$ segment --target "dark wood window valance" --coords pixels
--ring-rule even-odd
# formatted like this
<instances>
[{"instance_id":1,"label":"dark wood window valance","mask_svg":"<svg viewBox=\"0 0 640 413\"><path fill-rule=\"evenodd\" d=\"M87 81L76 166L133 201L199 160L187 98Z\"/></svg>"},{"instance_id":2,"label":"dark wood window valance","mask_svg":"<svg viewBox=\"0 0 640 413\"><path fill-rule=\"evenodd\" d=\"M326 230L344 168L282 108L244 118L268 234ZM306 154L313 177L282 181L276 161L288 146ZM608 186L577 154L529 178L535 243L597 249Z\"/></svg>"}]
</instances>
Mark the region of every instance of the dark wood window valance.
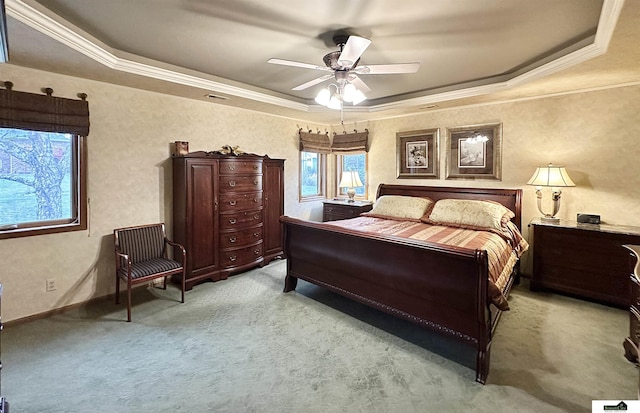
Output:
<instances>
[{"instance_id":1,"label":"dark wood window valance","mask_svg":"<svg viewBox=\"0 0 640 413\"><path fill-rule=\"evenodd\" d=\"M368 129L363 132L358 132L338 134L334 133L333 141L331 145L331 150L333 153L356 152L368 152Z\"/></svg>"},{"instance_id":2,"label":"dark wood window valance","mask_svg":"<svg viewBox=\"0 0 640 413\"><path fill-rule=\"evenodd\" d=\"M89 110L85 94L77 94L81 99L77 100L52 96L52 89L44 89L46 95L15 91L11 89L12 83L5 82L6 89L0 89L0 127L35 130L47 132L68 133L84 136L89 136Z\"/></svg>"},{"instance_id":3,"label":"dark wood window valance","mask_svg":"<svg viewBox=\"0 0 640 413\"><path fill-rule=\"evenodd\" d=\"M300 151L307 152L312 152L316 153L327 154L331 153L331 144L328 133L323 134L319 133L305 132L301 130L299 131L300 141Z\"/></svg>"}]
</instances>

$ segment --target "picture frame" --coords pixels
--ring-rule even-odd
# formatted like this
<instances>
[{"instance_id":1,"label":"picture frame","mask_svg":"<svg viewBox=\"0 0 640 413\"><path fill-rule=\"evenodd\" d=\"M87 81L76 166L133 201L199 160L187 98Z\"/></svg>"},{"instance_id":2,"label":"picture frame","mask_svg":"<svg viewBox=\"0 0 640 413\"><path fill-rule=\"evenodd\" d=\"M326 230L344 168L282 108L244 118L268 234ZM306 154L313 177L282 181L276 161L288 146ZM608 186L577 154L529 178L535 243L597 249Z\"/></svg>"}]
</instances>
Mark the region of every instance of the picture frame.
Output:
<instances>
[{"instance_id":1,"label":"picture frame","mask_svg":"<svg viewBox=\"0 0 640 413\"><path fill-rule=\"evenodd\" d=\"M491 123L448 128L446 130L445 156L446 168L446 179L478 179L501 180L502 136L502 123Z\"/></svg>"},{"instance_id":2,"label":"picture frame","mask_svg":"<svg viewBox=\"0 0 640 413\"><path fill-rule=\"evenodd\" d=\"M396 139L397 143L396 152L397 178L404 179L439 179L439 128L430 129L401 132L396 133Z\"/></svg>"}]
</instances>

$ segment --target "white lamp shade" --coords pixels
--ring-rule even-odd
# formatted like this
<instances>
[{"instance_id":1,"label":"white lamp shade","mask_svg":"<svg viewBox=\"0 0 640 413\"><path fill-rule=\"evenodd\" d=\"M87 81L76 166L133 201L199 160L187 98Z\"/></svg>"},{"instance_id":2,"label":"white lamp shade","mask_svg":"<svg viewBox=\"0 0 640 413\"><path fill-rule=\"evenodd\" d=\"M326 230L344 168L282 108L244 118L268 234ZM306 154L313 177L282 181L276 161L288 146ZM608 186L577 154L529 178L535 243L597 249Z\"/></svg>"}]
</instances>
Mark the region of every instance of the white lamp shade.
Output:
<instances>
[{"instance_id":1,"label":"white lamp shade","mask_svg":"<svg viewBox=\"0 0 640 413\"><path fill-rule=\"evenodd\" d=\"M362 181L360 180L359 175L357 171L343 171L342 174L341 180L339 184L339 188L349 188L362 187L363 185Z\"/></svg>"},{"instance_id":2,"label":"white lamp shade","mask_svg":"<svg viewBox=\"0 0 640 413\"><path fill-rule=\"evenodd\" d=\"M537 168L533 175L527 183L528 185L554 187L572 187L576 184L572 181L564 167L549 164L548 166L542 166Z\"/></svg>"},{"instance_id":3,"label":"white lamp shade","mask_svg":"<svg viewBox=\"0 0 640 413\"><path fill-rule=\"evenodd\" d=\"M330 100L330 90L327 88L322 88L316 97L315 100L318 104L320 104L324 106L327 106Z\"/></svg>"}]
</instances>

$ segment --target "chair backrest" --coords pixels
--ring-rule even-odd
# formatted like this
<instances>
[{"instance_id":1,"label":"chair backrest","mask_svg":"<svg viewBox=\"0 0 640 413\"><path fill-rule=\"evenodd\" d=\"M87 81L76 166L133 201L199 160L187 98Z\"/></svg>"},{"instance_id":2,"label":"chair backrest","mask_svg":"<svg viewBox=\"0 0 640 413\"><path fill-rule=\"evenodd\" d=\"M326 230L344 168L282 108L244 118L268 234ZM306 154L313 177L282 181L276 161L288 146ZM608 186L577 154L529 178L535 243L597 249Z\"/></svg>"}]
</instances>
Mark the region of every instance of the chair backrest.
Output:
<instances>
[{"instance_id":1,"label":"chair backrest","mask_svg":"<svg viewBox=\"0 0 640 413\"><path fill-rule=\"evenodd\" d=\"M136 263L146 261L150 259L163 257L164 251L165 228L163 223L161 224L156 224L125 228L122 228L114 230L115 244L120 247L121 251L129 256L132 263Z\"/></svg>"}]
</instances>

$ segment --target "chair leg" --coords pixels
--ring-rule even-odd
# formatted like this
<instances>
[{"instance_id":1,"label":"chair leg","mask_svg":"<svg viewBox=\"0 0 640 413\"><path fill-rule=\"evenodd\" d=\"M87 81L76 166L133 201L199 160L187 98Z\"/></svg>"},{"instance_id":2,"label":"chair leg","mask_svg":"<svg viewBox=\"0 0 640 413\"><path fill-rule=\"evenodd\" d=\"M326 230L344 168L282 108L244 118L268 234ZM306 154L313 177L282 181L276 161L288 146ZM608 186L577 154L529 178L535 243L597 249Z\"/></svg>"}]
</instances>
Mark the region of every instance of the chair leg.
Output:
<instances>
[{"instance_id":1,"label":"chair leg","mask_svg":"<svg viewBox=\"0 0 640 413\"><path fill-rule=\"evenodd\" d=\"M127 321L130 322L131 322L131 282L132 281L128 280L127 285L127 294L128 298L127 307Z\"/></svg>"},{"instance_id":2,"label":"chair leg","mask_svg":"<svg viewBox=\"0 0 640 413\"><path fill-rule=\"evenodd\" d=\"M185 298L186 276L186 272L184 269L182 274L181 291L181 303L183 303L185 302Z\"/></svg>"},{"instance_id":3,"label":"chair leg","mask_svg":"<svg viewBox=\"0 0 640 413\"><path fill-rule=\"evenodd\" d=\"M163 277L163 290L166 290L167 288L167 277L165 277L167 276Z\"/></svg>"},{"instance_id":4,"label":"chair leg","mask_svg":"<svg viewBox=\"0 0 640 413\"><path fill-rule=\"evenodd\" d=\"M119 304L120 288L120 280L118 275L116 271L116 275L115 280L116 280L115 297L115 304Z\"/></svg>"}]
</instances>

